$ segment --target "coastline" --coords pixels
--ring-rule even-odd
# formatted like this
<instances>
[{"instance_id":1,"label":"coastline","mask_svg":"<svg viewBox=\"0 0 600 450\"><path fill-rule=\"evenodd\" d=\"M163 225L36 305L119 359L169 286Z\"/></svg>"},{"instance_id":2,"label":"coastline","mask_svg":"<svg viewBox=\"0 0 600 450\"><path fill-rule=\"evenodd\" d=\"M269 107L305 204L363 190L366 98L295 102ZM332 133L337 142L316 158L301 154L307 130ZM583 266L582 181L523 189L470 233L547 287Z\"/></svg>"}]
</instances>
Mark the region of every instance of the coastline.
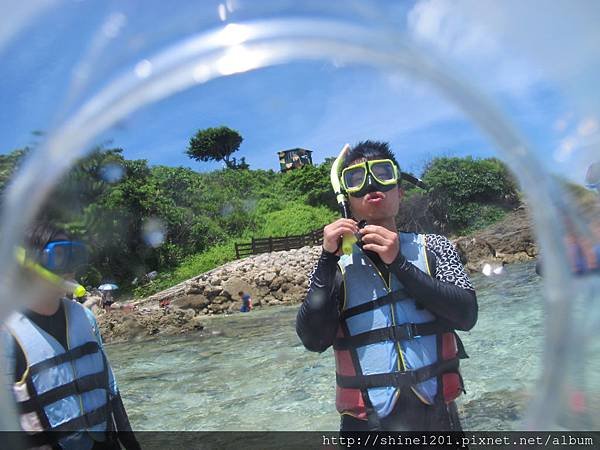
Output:
<instances>
[{"instance_id":1,"label":"coastline","mask_svg":"<svg viewBox=\"0 0 600 450\"><path fill-rule=\"evenodd\" d=\"M177 335L203 330L208 318L215 315L239 313L241 304L237 292L243 291L251 294L256 309L279 305L291 305L301 303L308 287L309 276L321 252L321 247L315 246L292 250L255 255L231 262L178 284L164 291L134 302L135 310L113 310L109 312L100 311L97 316L103 339L109 343L146 339L156 336ZM504 219L484 229L467 236L461 236L451 239L468 271L480 273L485 265L498 266L535 259L538 253L526 207L522 206L507 214ZM160 303L169 305L160 307Z\"/></svg>"}]
</instances>

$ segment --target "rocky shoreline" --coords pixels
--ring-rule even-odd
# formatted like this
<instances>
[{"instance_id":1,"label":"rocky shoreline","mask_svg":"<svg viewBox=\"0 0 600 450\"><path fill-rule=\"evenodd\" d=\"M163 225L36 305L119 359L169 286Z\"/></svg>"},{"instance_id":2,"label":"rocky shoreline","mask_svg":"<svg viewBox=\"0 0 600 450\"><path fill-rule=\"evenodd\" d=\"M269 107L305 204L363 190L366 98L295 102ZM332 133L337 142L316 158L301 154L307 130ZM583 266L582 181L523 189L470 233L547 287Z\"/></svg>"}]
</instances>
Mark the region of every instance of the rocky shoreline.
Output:
<instances>
[{"instance_id":1,"label":"rocky shoreline","mask_svg":"<svg viewBox=\"0 0 600 450\"><path fill-rule=\"evenodd\" d=\"M532 260L538 256L538 247L535 241L532 224L526 208L522 206L507 215L504 219L484 229L466 237L460 237L452 241L461 256L462 262L470 272L481 272L484 264L501 265Z\"/></svg>"},{"instance_id":2,"label":"rocky shoreline","mask_svg":"<svg viewBox=\"0 0 600 450\"><path fill-rule=\"evenodd\" d=\"M217 314L229 314L238 312L241 305L238 292L243 291L251 294L254 307L259 308L269 306L301 303L306 292L309 276L321 252L318 246L258 255L231 262L190 279L159 293L135 302L135 309L112 310L98 313L98 322L104 339L109 343L133 339L143 339L151 336L179 334L202 330L206 317ZM468 237L458 237L453 241L467 269L479 273L486 264L499 265L525 261L535 258L538 252L526 208L522 207L510 213L501 221Z\"/></svg>"}]
</instances>

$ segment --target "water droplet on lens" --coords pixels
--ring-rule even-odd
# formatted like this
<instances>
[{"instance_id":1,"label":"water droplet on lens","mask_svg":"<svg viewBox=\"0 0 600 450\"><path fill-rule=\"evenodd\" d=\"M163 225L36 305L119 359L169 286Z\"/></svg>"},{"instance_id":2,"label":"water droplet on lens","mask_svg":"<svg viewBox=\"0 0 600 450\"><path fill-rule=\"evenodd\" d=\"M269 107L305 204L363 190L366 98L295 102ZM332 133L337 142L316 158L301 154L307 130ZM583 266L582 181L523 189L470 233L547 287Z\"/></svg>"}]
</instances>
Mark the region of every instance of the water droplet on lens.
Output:
<instances>
[{"instance_id":1,"label":"water droplet on lens","mask_svg":"<svg viewBox=\"0 0 600 450\"><path fill-rule=\"evenodd\" d=\"M232 214L234 210L234 206L228 203L223 206L221 210L221 215L224 216L228 216Z\"/></svg>"},{"instance_id":2,"label":"water droplet on lens","mask_svg":"<svg viewBox=\"0 0 600 450\"><path fill-rule=\"evenodd\" d=\"M482 273L486 276L500 275L502 274L504 269L503 264L504 263L485 263L483 267L482 268Z\"/></svg>"},{"instance_id":3,"label":"water droplet on lens","mask_svg":"<svg viewBox=\"0 0 600 450\"><path fill-rule=\"evenodd\" d=\"M490 276L492 272L492 268L490 264L486 263L483 267L482 269L482 273L486 276Z\"/></svg>"},{"instance_id":4,"label":"water droplet on lens","mask_svg":"<svg viewBox=\"0 0 600 450\"><path fill-rule=\"evenodd\" d=\"M166 227L163 221L159 219L155 218L148 219L143 225L142 230L143 239L145 243L150 246L155 248L160 246L164 242L166 234Z\"/></svg>"},{"instance_id":5,"label":"water droplet on lens","mask_svg":"<svg viewBox=\"0 0 600 450\"><path fill-rule=\"evenodd\" d=\"M244 211L249 212L251 212L256 209L257 201L256 199L248 199L243 202L243 207Z\"/></svg>"},{"instance_id":6,"label":"water droplet on lens","mask_svg":"<svg viewBox=\"0 0 600 450\"><path fill-rule=\"evenodd\" d=\"M152 73L153 67L152 68L152 63L146 59L144 59L137 64L134 70L135 70L136 75L140 78L145 78L149 77Z\"/></svg>"},{"instance_id":7,"label":"water droplet on lens","mask_svg":"<svg viewBox=\"0 0 600 450\"><path fill-rule=\"evenodd\" d=\"M115 183L119 181L123 178L124 174L124 168L120 164L114 163L108 163L103 166L100 170L100 174L103 180L109 183Z\"/></svg>"}]
</instances>

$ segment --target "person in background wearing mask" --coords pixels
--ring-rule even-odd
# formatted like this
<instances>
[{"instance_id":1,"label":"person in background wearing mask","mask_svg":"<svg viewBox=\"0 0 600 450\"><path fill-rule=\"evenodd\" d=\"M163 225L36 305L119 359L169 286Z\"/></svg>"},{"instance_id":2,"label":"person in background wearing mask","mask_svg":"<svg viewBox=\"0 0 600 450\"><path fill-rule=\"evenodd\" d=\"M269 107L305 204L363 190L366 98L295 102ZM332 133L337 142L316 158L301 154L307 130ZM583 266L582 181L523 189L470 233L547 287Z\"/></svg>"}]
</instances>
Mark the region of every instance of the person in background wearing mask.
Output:
<instances>
[{"instance_id":1,"label":"person in background wearing mask","mask_svg":"<svg viewBox=\"0 0 600 450\"><path fill-rule=\"evenodd\" d=\"M67 299L65 288L73 285L74 272L86 263L86 250L83 244L71 240L68 234L41 220L26 233L26 249L19 248L24 287L36 286L35 294L29 293L31 300L22 310L13 313L2 325L0 329L6 360L2 366L7 380L13 380L9 388L13 394L27 446L58 449L105 450L120 449L119 440L127 450L140 449L129 422L112 369L105 354L94 314L79 303Z\"/></svg>"}]
</instances>

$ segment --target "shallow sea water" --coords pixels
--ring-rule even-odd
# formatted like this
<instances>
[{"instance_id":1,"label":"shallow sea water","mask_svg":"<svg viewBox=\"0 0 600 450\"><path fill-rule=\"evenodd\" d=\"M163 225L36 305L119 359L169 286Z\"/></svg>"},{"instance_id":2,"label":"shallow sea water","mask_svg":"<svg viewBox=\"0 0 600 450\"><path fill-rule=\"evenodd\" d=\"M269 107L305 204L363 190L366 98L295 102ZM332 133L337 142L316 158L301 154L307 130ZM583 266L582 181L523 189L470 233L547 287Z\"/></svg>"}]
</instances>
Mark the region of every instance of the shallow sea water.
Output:
<instances>
[{"instance_id":1,"label":"shallow sea water","mask_svg":"<svg viewBox=\"0 0 600 450\"><path fill-rule=\"evenodd\" d=\"M107 348L134 430L200 430L204 431L239 430L339 430L339 418L334 405L335 390L334 361L332 349L318 355L305 350L294 331L297 306L284 306L255 311L249 314L214 317L207 321L205 331L181 337L160 338L143 342L109 345ZM500 276L474 276L479 305L479 321L472 331L459 333L470 357L461 364L467 392L458 402L464 428L471 430L504 430L517 429L535 381L539 375L543 334L541 280L535 273L533 263L508 265Z\"/></svg>"}]
</instances>

